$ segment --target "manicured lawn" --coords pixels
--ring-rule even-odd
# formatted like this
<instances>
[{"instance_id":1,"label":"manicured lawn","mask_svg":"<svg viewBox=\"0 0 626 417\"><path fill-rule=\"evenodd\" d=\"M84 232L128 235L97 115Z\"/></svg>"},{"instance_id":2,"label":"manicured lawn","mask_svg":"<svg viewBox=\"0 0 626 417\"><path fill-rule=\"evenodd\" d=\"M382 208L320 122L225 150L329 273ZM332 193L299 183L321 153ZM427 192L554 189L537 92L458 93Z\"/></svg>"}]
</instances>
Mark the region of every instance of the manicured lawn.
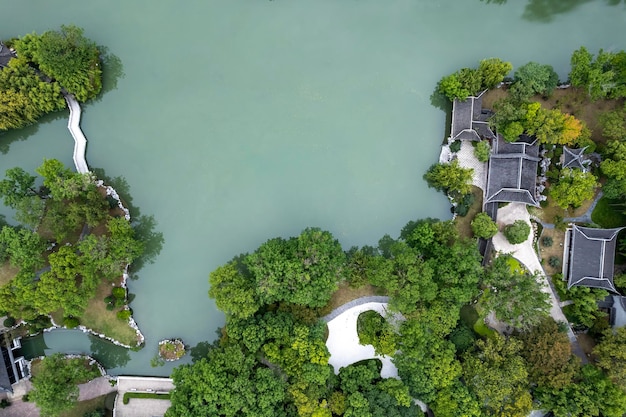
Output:
<instances>
[{"instance_id":1,"label":"manicured lawn","mask_svg":"<svg viewBox=\"0 0 626 417\"><path fill-rule=\"evenodd\" d=\"M128 323L117 318L116 314L120 309L118 308L111 311L107 310L104 298L110 294L113 287L111 282L106 281L102 281L97 289L96 296L90 300L88 305L82 317L80 317L80 324L97 332L102 333L126 345L133 346L137 346L137 337L134 329L129 326ZM119 281L114 284L120 285Z\"/></svg>"},{"instance_id":2,"label":"manicured lawn","mask_svg":"<svg viewBox=\"0 0 626 417\"><path fill-rule=\"evenodd\" d=\"M320 309L319 315L324 316L328 314L338 307L346 303L359 298L369 296L385 295L380 289L370 285L369 284L359 288L351 288L346 282L339 284L339 289L333 293L331 299L327 305Z\"/></svg>"},{"instance_id":3,"label":"manicured lawn","mask_svg":"<svg viewBox=\"0 0 626 417\"><path fill-rule=\"evenodd\" d=\"M9 262L8 261L0 265L0 286L4 285L10 281L10 280L16 276L19 271L19 268L18 268L11 266Z\"/></svg>"},{"instance_id":4,"label":"manicured lawn","mask_svg":"<svg viewBox=\"0 0 626 417\"><path fill-rule=\"evenodd\" d=\"M128 405L130 399L134 398L143 399L148 399L169 400L170 398L170 393L163 394L151 393L125 392L123 398L123 403Z\"/></svg>"},{"instance_id":5,"label":"manicured lawn","mask_svg":"<svg viewBox=\"0 0 626 417\"><path fill-rule=\"evenodd\" d=\"M610 200L604 197L601 197L591 215L593 222L605 228L611 228L620 227L626 225L626 215L623 213L626 208L617 205L618 201Z\"/></svg>"},{"instance_id":6,"label":"manicured lawn","mask_svg":"<svg viewBox=\"0 0 626 417\"><path fill-rule=\"evenodd\" d=\"M454 221L457 229L461 237L470 238L474 237L471 227L471 222L478 213L482 211L483 191L479 188L475 186L472 186L472 193L474 196L474 201L469 210L466 216L462 217L461 216L457 216Z\"/></svg>"}]
</instances>

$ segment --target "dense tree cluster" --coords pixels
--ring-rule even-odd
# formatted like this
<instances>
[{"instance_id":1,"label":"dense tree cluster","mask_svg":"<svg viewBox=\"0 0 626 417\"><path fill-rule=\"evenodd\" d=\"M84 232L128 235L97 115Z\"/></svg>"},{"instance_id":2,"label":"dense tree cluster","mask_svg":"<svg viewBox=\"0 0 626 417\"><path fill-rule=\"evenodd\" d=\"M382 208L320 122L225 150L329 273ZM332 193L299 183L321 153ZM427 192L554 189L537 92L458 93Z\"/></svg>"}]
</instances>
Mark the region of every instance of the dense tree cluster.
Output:
<instances>
[{"instance_id":1,"label":"dense tree cluster","mask_svg":"<svg viewBox=\"0 0 626 417\"><path fill-rule=\"evenodd\" d=\"M605 51L601 49L596 56L589 52L584 46L572 53L571 62L571 71L569 75L570 80L573 86L584 89L592 100L604 98L609 98L613 99L626 97L626 51L612 52Z\"/></svg>"},{"instance_id":2,"label":"dense tree cluster","mask_svg":"<svg viewBox=\"0 0 626 417\"><path fill-rule=\"evenodd\" d=\"M62 26L60 30L48 31L40 35L30 34L15 40L10 44L16 51L17 57L10 60L8 67L0 70L0 130L19 128L33 123L44 114L62 109L65 105L61 90L74 94L79 101L86 101L96 96L102 87L99 51L95 44L83 35L83 30L74 26Z\"/></svg>"},{"instance_id":3,"label":"dense tree cluster","mask_svg":"<svg viewBox=\"0 0 626 417\"><path fill-rule=\"evenodd\" d=\"M0 182L0 196L7 205L17 210L17 219L29 219L28 224L18 227L4 226L0 232L0 262L8 261L20 270L16 276L0 288L0 310L14 317L29 320L62 308L67 316L80 316L102 280L107 279L111 280L120 276L125 267L142 253L143 245L136 239L130 223L122 217L113 217L108 213L109 205L94 182L92 175L72 172L56 160L46 160L37 170L43 178L43 185L35 186L36 178L19 168L7 170L7 177ZM93 234L88 231L97 226L102 226L103 233ZM81 237L67 240L70 235ZM38 231L28 230L36 226Z\"/></svg>"},{"instance_id":4,"label":"dense tree cluster","mask_svg":"<svg viewBox=\"0 0 626 417\"><path fill-rule=\"evenodd\" d=\"M505 79L504 78L513 68L511 63L502 61L497 58L489 58L481 61L477 69L467 68L462 69L441 79L437 87L438 93L445 95L451 102L455 99L464 100L479 93L483 90L493 88Z\"/></svg>"},{"instance_id":5,"label":"dense tree cluster","mask_svg":"<svg viewBox=\"0 0 626 417\"><path fill-rule=\"evenodd\" d=\"M99 371L93 366L86 366L85 359L77 358L69 359L58 353L43 358L39 364L37 373L31 380L33 387L33 391L29 393L30 400L35 402L43 417L55 417L65 411L74 407L78 400L79 391L78 384L86 382L100 375Z\"/></svg>"},{"instance_id":6,"label":"dense tree cluster","mask_svg":"<svg viewBox=\"0 0 626 417\"><path fill-rule=\"evenodd\" d=\"M558 206L564 209L569 207L578 208L586 201L590 200L594 197L596 189L599 185L596 178L592 173L582 171L579 169L565 168L560 171L559 179L555 184L551 184L549 191L550 195Z\"/></svg>"}]
</instances>

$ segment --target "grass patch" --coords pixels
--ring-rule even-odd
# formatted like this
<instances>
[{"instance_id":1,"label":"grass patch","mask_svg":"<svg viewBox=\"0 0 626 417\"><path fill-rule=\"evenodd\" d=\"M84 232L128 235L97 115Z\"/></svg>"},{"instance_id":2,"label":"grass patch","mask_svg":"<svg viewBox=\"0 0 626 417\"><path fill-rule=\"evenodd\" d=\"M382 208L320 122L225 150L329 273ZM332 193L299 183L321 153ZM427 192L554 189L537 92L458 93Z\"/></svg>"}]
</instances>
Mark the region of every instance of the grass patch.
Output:
<instances>
[{"instance_id":1,"label":"grass patch","mask_svg":"<svg viewBox=\"0 0 626 417\"><path fill-rule=\"evenodd\" d=\"M506 257L506 262L512 272L517 273L522 273L525 269L517 259L511 256Z\"/></svg>"},{"instance_id":2,"label":"grass patch","mask_svg":"<svg viewBox=\"0 0 626 417\"><path fill-rule=\"evenodd\" d=\"M470 207L466 216L456 216L454 222L460 237L465 238L473 238L474 236L471 227L471 222L478 213L482 211L483 195L483 191L478 187L472 185L472 193L474 197L474 201Z\"/></svg>"},{"instance_id":3,"label":"grass patch","mask_svg":"<svg viewBox=\"0 0 626 417\"><path fill-rule=\"evenodd\" d=\"M6 284L18 274L20 268L13 267L8 261L0 264L0 287Z\"/></svg>"},{"instance_id":4,"label":"grass patch","mask_svg":"<svg viewBox=\"0 0 626 417\"><path fill-rule=\"evenodd\" d=\"M107 306L103 299L107 296L110 295L113 287L111 282L105 280L98 286L95 297L90 300L82 317L79 318L82 325L99 333L102 333L122 343L132 347L137 346L138 342L137 335L134 329L130 327L128 323L117 318L117 312L122 309L107 310ZM120 284L120 280L115 282L115 286Z\"/></svg>"},{"instance_id":5,"label":"grass patch","mask_svg":"<svg viewBox=\"0 0 626 417\"><path fill-rule=\"evenodd\" d=\"M165 393L161 394L157 393L151 393L129 392L125 392L123 398L123 404L129 404L130 399L134 398L141 399L151 399L166 400L170 400L170 393Z\"/></svg>"},{"instance_id":6,"label":"grass patch","mask_svg":"<svg viewBox=\"0 0 626 417\"><path fill-rule=\"evenodd\" d=\"M550 229L544 228L540 238L539 239L539 253L543 268L548 275L552 275L561 272L561 267L555 268L551 267L548 263L549 257L556 256L561 262L561 266L563 263L563 246L565 235L565 233L556 229ZM549 236L552 240L552 246L547 246L543 245L542 239Z\"/></svg>"},{"instance_id":7,"label":"grass patch","mask_svg":"<svg viewBox=\"0 0 626 417\"><path fill-rule=\"evenodd\" d=\"M613 228L626 225L626 216L623 212L623 207L618 207L619 201L609 199L603 196L598 202L591 215L592 221L604 228Z\"/></svg>"},{"instance_id":8,"label":"grass patch","mask_svg":"<svg viewBox=\"0 0 626 417\"><path fill-rule=\"evenodd\" d=\"M101 409L105 409L105 401L106 395L97 397L90 400L82 401L77 403L75 407L70 410L61 413L58 417L83 417L88 412L89 412Z\"/></svg>"},{"instance_id":9,"label":"grass patch","mask_svg":"<svg viewBox=\"0 0 626 417\"><path fill-rule=\"evenodd\" d=\"M338 290L334 292L328 304L320 309L319 314L321 316L325 316L337 308L351 301L362 297L386 295L383 289L367 284L359 288L351 288L345 281L339 285Z\"/></svg>"},{"instance_id":10,"label":"grass patch","mask_svg":"<svg viewBox=\"0 0 626 417\"><path fill-rule=\"evenodd\" d=\"M480 319L478 319L473 325L472 327L475 333L480 336L484 338L491 338L495 337L496 332L488 327L484 322L484 320Z\"/></svg>"}]
</instances>

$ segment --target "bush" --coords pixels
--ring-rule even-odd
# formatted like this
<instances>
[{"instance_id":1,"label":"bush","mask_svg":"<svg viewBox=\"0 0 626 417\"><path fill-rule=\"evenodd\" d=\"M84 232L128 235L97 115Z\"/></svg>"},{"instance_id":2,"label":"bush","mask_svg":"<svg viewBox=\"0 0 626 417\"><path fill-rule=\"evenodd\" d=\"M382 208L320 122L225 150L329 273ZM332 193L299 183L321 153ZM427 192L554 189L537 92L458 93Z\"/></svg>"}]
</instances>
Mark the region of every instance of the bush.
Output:
<instances>
[{"instance_id":1,"label":"bush","mask_svg":"<svg viewBox=\"0 0 626 417\"><path fill-rule=\"evenodd\" d=\"M77 327L80 323L78 318L69 316L71 317L65 317L64 319L64 323L65 327L69 328L73 328Z\"/></svg>"},{"instance_id":2,"label":"bush","mask_svg":"<svg viewBox=\"0 0 626 417\"><path fill-rule=\"evenodd\" d=\"M364 345L371 344L374 348L376 353L382 355L393 355L397 349L396 344L396 335L392 327L385 318L375 311L369 310L360 314L357 321L357 332L359 336L360 344Z\"/></svg>"},{"instance_id":3,"label":"bush","mask_svg":"<svg viewBox=\"0 0 626 417\"><path fill-rule=\"evenodd\" d=\"M0 409L3 409L8 407L12 404L10 403L9 403L7 399L2 399L0 402Z\"/></svg>"},{"instance_id":4,"label":"bush","mask_svg":"<svg viewBox=\"0 0 626 417\"><path fill-rule=\"evenodd\" d=\"M561 261L559 257L557 256L550 256L548 263L552 268L559 268L561 265Z\"/></svg>"},{"instance_id":5,"label":"bush","mask_svg":"<svg viewBox=\"0 0 626 417\"><path fill-rule=\"evenodd\" d=\"M123 321L128 321L132 314L132 311L130 310L122 310L117 313L117 318Z\"/></svg>"},{"instance_id":6,"label":"bush","mask_svg":"<svg viewBox=\"0 0 626 417\"><path fill-rule=\"evenodd\" d=\"M474 150L474 154L477 159L481 162L486 162L489 160L490 152L491 150L488 142L486 141L480 141L478 142L473 142L475 143Z\"/></svg>"},{"instance_id":7,"label":"bush","mask_svg":"<svg viewBox=\"0 0 626 417\"><path fill-rule=\"evenodd\" d=\"M85 413L83 416L84 417L103 417L107 414L106 413L104 409L97 409Z\"/></svg>"},{"instance_id":8,"label":"bush","mask_svg":"<svg viewBox=\"0 0 626 417\"><path fill-rule=\"evenodd\" d=\"M26 394L22 396L22 401L25 402L29 402L30 398L29 399L29 394Z\"/></svg>"},{"instance_id":9,"label":"bush","mask_svg":"<svg viewBox=\"0 0 626 417\"><path fill-rule=\"evenodd\" d=\"M12 317L9 316L4 320L3 325L8 328L13 327L16 323L16 319Z\"/></svg>"},{"instance_id":10,"label":"bush","mask_svg":"<svg viewBox=\"0 0 626 417\"><path fill-rule=\"evenodd\" d=\"M474 195L471 193L462 196L459 200L454 210L459 216L463 217L467 215L472 204L474 203L475 199Z\"/></svg>"},{"instance_id":11,"label":"bush","mask_svg":"<svg viewBox=\"0 0 626 417\"><path fill-rule=\"evenodd\" d=\"M451 152L456 153L460 151L462 145L462 141L458 140L456 140L452 142L449 147L450 147Z\"/></svg>"},{"instance_id":12,"label":"bush","mask_svg":"<svg viewBox=\"0 0 626 417\"><path fill-rule=\"evenodd\" d=\"M471 227L474 235L480 238L487 239L491 238L498 232L498 228L495 222L491 219L487 213L483 212L477 214L471 223Z\"/></svg>"},{"instance_id":13,"label":"bush","mask_svg":"<svg viewBox=\"0 0 626 417\"><path fill-rule=\"evenodd\" d=\"M551 247L553 244L553 238L549 236L546 236L541 239L541 241L542 245L546 247Z\"/></svg>"},{"instance_id":14,"label":"bush","mask_svg":"<svg viewBox=\"0 0 626 417\"><path fill-rule=\"evenodd\" d=\"M116 299L125 299L126 295L126 289L122 287L114 287L112 290L112 296Z\"/></svg>"},{"instance_id":15,"label":"bush","mask_svg":"<svg viewBox=\"0 0 626 417\"><path fill-rule=\"evenodd\" d=\"M508 241L512 244L519 244L525 241L528 237L530 233L531 229L529 224L522 220L518 220L511 224L506 226L504 230L504 234Z\"/></svg>"}]
</instances>

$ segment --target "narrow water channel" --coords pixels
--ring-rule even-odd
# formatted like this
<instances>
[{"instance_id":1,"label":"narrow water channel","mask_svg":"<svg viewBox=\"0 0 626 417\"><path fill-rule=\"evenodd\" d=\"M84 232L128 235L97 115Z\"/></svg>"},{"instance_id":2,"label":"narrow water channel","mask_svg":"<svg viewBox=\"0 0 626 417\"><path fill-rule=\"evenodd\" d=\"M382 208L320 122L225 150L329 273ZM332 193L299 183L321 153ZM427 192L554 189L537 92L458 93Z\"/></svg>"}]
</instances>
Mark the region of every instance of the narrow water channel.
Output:
<instances>
[{"instance_id":1,"label":"narrow water channel","mask_svg":"<svg viewBox=\"0 0 626 417\"><path fill-rule=\"evenodd\" d=\"M208 296L208 272L238 253L250 251L269 237L295 235L308 225L329 229L346 249L352 245L373 244L386 233L396 235L408 220L424 217L450 218L446 198L426 187L421 175L436 160L445 129L446 113L431 104L431 94L440 76L496 55L518 66L532 60L553 65L562 78L566 77L571 51L582 45L592 49L625 49L626 6L603 0L570 1L511 1L499 4L470 0L356 0L259 0L121 1L91 2L68 0L61 2L0 0L3 13L0 37L6 38L71 23L84 27L87 35L119 58L102 97L84 108L82 127L89 140L87 160L92 168L103 168L110 177L124 176L133 202L143 215L154 216L157 231L164 234L164 245L155 262L144 266L130 284L135 316L146 337L147 347L139 352L122 352L76 331L57 331L44 334L45 352L92 352L117 374L168 375L173 365L151 369L150 362L161 338L180 337L189 345L214 338L224 319ZM63 114L33 128L0 136L0 171L18 165L32 171L47 156L71 163L72 143Z\"/></svg>"}]
</instances>

